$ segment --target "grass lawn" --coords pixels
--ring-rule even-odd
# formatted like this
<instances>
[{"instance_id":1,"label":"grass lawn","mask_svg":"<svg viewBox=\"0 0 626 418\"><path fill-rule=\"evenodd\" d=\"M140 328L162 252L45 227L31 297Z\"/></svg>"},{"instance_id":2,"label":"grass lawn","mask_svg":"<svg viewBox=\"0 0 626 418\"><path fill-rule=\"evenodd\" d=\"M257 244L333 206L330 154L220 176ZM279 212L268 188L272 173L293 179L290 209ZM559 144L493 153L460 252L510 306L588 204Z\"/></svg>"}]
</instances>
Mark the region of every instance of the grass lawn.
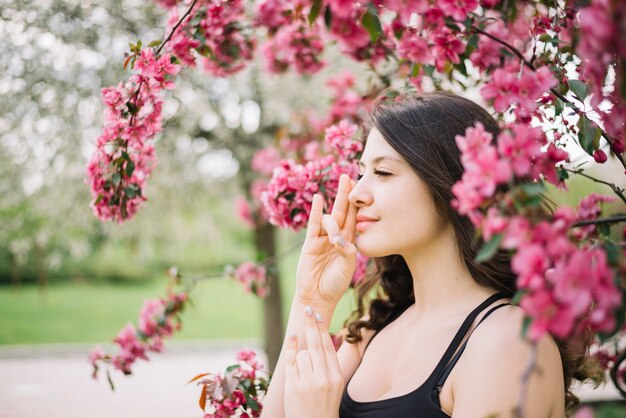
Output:
<instances>
[{"instance_id":1,"label":"grass lawn","mask_svg":"<svg viewBox=\"0 0 626 418\"><path fill-rule=\"evenodd\" d=\"M157 279L135 284L90 283L86 282L51 284L44 295L34 286L24 286L19 290L8 287L0 287L0 317L2 321L0 328L0 344L24 344L78 342L107 342L116 336L119 330L130 321L136 324L140 308L144 300L164 295L167 278L162 275ZM239 284L232 280L210 279L198 283L191 294L192 304L183 313L183 330L173 338L180 339L229 339L262 338L262 301L254 296L247 294ZM295 269L299 252L295 250L281 260L282 284L285 318L285 322L295 287ZM338 329L353 305L351 292L337 309L334 317L332 329Z\"/></svg>"}]
</instances>

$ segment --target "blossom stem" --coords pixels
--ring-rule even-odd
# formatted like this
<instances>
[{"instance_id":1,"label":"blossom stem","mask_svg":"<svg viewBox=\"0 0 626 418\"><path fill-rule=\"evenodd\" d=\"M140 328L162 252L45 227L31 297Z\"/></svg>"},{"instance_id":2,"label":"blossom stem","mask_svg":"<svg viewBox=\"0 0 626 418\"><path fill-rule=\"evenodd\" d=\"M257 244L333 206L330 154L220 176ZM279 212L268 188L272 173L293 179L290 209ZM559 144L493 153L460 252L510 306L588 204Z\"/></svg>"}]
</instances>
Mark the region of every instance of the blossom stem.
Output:
<instances>
[{"instance_id":1,"label":"blossom stem","mask_svg":"<svg viewBox=\"0 0 626 418\"><path fill-rule=\"evenodd\" d=\"M474 25L469 28L481 34L504 46L517 56L524 65L533 71L537 71L532 62L529 62L519 50L505 41L485 31ZM568 105L577 113L579 117L583 117L585 115L583 111L579 109L569 100L556 89L551 87L550 91L553 95ZM600 131L602 137L613 147L615 140L599 126L594 122L592 121ZM624 168L626 168L626 162L621 154L615 153L618 159Z\"/></svg>"},{"instance_id":2,"label":"blossom stem","mask_svg":"<svg viewBox=\"0 0 626 418\"><path fill-rule=\"evenodd\" d=\"M613 223L626 222L626 215L616 215L605 218L597 218L599 219L580 221L575 223L571 226L576 227L590 225L611 224Z\"/></svg>"},{"instance_id":3,"label":"blossom stem","mask_svg":"<svg viewBox=\"0 0 626 418\"><path fill-rule=\"evenodd\" d=\"M258 263L259 265L268 266L275 263L275 261L286 255L291 252L301 247L304 241L300 241L283 251L271 257L269 257ZM217 273L210 273L202 275L196 276L187 275L182 273L178 273L180 277L186 280L196 281L208 279L220 278L225 276L225 272L221 272Z\"/></svg>"},{"instance_id":4,"label":"blossom stem","mask_svg":"<svg viewBox=\"0 0 626 418\"><path fill-rule=\"evenodd\" d=\"M588 175L581 170L573 170L565 168L560 168L563 170L570 173L580 175L593 181L597 183L603 184L608 186L612 189L614 193L618 195L623 202L626 203L626 197L624 194L624 189L620 188L613 183L607 182Z\"/></svg>"},{"instance_id":5,"label":"blossom stem","mask_svg":"<svg viewBox=\"0 0 626 418\"><path fill-rule=\"evenodd\" d=\"M521 377L521 383L520 392L519 396L518 403L515 409L515 418L523 418L525 410L524 406L526 401L529 383L531 375L536 366L537 362L537 344L533 342L527 366L523 373Z\"/></svg>"},{"instance_id":6,"label":"blossom stem","mask_svg":"<svg viewBox=\"0 0 626 418\"><path fill-rule=\"evenodd\" d=\"M167 37L161 44L155 52L155 55L159 55L166 43L169 42L175 32L182 23L190 14L192 10L195 6L197 2L197 0L193 0L193 1L190 6L184 14L175 25L172 29Z\"/></svg>"}]
</instances>

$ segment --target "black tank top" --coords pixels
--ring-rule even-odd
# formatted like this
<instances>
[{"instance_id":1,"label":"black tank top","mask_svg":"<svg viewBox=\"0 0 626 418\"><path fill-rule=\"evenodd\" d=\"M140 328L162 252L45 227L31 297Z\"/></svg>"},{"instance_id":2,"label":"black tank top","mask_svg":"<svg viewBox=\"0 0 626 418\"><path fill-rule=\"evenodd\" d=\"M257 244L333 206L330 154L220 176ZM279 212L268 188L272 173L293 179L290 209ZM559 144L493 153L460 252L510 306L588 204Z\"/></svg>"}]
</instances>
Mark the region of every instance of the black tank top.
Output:
<instances>
[{"instance_id":1,"label":"black tank top","mask_svg":"<svg viewBox=\"0 0 626 418\"><path fill-rule=\"evenodd\" d=\"M445 381L466 347L467 339L457 352L457 350L477 316L486 308L496 301L508 297L502 293L498 293L488 298L468 315L440 360L432 373L422 385L415 390L407 394L377 401L363 402L357 402L350 397L347 390L350 380L345 386L340 405L339 418L346 418L450 418L447 414L441 410L439 402L439 393ZM386 321L385 325L374 334L366 346L365 351L373 339L383 328L396 319L405 311L403 310ZM502 303L490 309L482 318L478 325L497 309L509 303Z\"/></svg>"}]
</instances>

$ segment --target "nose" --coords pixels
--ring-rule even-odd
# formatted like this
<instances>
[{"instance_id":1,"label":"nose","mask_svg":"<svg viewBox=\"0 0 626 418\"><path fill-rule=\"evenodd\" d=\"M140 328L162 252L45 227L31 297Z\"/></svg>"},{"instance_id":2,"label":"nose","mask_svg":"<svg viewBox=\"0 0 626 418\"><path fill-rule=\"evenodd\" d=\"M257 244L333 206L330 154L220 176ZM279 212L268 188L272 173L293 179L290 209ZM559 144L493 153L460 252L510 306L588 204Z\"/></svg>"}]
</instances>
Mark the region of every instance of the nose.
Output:
<instances>
[{"instance_id":1,"label":"nose","mask_svg":"<svg viewBox=\"0 0 626 418\"><path fill-rule=\"evenodd\" d=\"M361 178L356 184L351 191L348 196L350 203L358 207L361 207L369 205L373 202L373 197L370 191L367 186L367 182L365 178Z\"/></svg>"}]
</instances>

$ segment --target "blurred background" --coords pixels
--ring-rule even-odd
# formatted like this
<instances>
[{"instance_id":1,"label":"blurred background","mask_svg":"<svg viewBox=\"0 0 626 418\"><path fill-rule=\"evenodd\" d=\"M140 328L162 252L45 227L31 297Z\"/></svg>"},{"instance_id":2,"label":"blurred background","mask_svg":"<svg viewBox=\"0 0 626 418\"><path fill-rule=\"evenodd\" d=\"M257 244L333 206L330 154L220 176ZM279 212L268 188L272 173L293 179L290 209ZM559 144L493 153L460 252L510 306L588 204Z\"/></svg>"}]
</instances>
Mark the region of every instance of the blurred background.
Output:
<instances>
[{"instance_id":1,"label":"blurred background","mask_svg":"<svg viewBox=\"0 0 626 418\"><path fill-rule=\"evenodd\" d=\"M220 371L234 360L234 352L243 346L262 347L262 303L233 280L218 278L200 280L191 296L194 305L183 313L183 328L168 346L168 354L153 356L151 363L138 364L134 377L115 376L118 392L111 393L105 381L92 382L86 354L95 343L111 348L110 341L126 323L136 321L143 300L164 295L170 266L192 276L220 273L226 266L256 259L251 229L236 216L235 199L242 194L252 153L273 140L269 128L292 123L292 109L309 109L323 116L332 93L321 88L328 76L349 68L361 83L368 82L365 68L328 50L329 67L314 77L263 75L257 63L230 79L214 79L195 69L179 77L176 89L165 99L165 130L157 142L158 163L145 193L149 198L134 220L121 224L101 223L90 211L91 194L86 183L86 164L103 124L100 89L128 78L121 66L128 43L164 38L165 14L150 0L42 0L16 1L0 0L0 406L0 417L55 416L178 417L202 416L196 402L200 392L184 383L199 372ZM278 235L279 262L284 311L288 313L301 234L281 230ZM585 391L587 402L597 402L597 416L622 418L625 410L612 391ZM553 190L552 197L560 204L574 204L591 190L610 194L588 180L572 180L569 193ZM348 294L336 312L333 325L336 330L354 307L353 296ZM624 179L617 164L605 164L596 176L606 179ZM616 203L607 213L619 209Z\"/></svg>"}]
</instances>

